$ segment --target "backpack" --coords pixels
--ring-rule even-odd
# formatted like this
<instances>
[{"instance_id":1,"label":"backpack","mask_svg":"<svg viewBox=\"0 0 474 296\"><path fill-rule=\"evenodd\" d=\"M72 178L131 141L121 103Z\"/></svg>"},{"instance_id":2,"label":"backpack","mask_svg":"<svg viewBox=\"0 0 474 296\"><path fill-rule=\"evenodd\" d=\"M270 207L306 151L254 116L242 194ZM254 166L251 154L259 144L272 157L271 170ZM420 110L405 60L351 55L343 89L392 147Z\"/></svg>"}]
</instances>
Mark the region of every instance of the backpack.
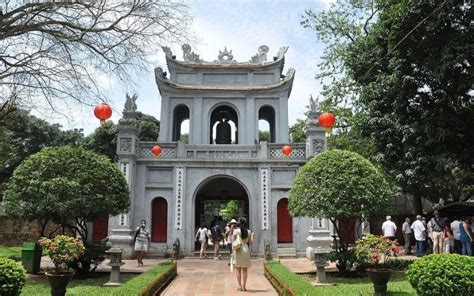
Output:
<instances>
[{"instance_id":1,"label":"backpack","mask_svg":"<svg viewBox=\"0 0 474 296\"><path fill-rule=\"evenodd\" d=\"M220 228L216 225L211 228L211 236L213 241L217 241L221 240L222 237Z\"/></svg>"}]
</instances>

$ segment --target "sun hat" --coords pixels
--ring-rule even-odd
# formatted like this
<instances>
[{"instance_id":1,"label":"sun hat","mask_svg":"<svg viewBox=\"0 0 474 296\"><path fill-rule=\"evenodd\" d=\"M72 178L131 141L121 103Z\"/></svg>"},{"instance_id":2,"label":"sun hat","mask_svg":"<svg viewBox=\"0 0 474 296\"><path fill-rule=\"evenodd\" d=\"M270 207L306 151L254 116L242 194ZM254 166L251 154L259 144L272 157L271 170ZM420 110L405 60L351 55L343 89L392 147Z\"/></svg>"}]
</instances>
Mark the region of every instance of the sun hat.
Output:
<instances>
[{"instance_id":1,"label":"sun hat","mask_svg":"<svg viewBox=\"0 0 474 296\"><path fill-rule=\"evenodd\" d=\"M233 219L226 225L230 226L232 224L238 224L238 222L234 219Z\"/></svg>"}]
</instances>

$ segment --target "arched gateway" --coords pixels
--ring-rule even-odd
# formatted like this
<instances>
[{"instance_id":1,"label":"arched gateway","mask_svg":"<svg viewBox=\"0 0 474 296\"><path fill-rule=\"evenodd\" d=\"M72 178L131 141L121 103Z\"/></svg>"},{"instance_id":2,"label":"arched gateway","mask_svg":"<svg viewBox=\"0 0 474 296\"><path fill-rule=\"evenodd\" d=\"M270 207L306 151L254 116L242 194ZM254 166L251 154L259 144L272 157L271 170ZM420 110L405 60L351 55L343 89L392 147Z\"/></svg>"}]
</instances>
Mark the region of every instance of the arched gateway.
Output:
<instances>
[{"instance_id":1,"label":"arched gateway","mask_svg":"<svg viewBox=\"0 0 474 296\"><path fill-rule=\"evenodd\" d=\"M316 222L308 218L292 218L288 213L286 200L297 171L308 159L326 148L325 132L314 120L319 114L315 103L310 104L312 109L308 112L307 143L291 143L294 152L287 158L282 154L281 148L289 143L288 102L292 87L295 71L291 68L283 75L284 60L287 47L283 47L267 60L268 47L262 45L249 62L237 62L227 50L222 51L214 62L203 61L186 44L183 48L184 61L179 61L169 48L165 47L167 72L160 68L155 68L155 78L161 97L156 100L161 103L160 131L158 140L154 142L139 141L138 111L134 101L128 100L118 126L117 152L118 166L125 176L130 188L130 211L109 219L108 230L110 239L114 246L122 248L124 259L133 256L131 244L134 229L142 218L147 220L152 232L151 253L157 255L171 254L174 241L179 240L182 254L192 255L195 249L194 235L200 223L205 223L209 227L215 216L234 217L246 217L255 236L251 249L252 253L263 255L265 242L269 242L273 254L295 255L303 253L311 246L329 246L332 240L330 224L320 220ZM259 120L268 125L268 141L260 141ZM163 149L159 158L151 155L151 148L157 144ZM184 121L189 127L189 132L182 128Z\"/></svg>"}]
</instances>

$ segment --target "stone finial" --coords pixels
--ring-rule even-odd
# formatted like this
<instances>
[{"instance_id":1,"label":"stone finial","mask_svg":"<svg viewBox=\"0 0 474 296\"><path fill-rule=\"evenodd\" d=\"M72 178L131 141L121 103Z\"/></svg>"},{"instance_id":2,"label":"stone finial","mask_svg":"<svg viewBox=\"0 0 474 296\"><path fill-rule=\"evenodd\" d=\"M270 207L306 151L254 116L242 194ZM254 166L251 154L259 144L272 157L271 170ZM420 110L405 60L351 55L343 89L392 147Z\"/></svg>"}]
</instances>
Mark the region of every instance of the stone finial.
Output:
<instances>
[{"instance_id":1,"label":"stone finial","mask_svg":"<svg viewBox=\"0 0 474 296\"><path fill-rule=\"evenodd\" d=\"M137 95L135 94L134 93L131 97L127 92L126 97L126 101L124 105L124 109L123 112L126 113L135 112L137 109L136 101L137 99Z\"/></svg>"},{"instance_id":2,"label":"stone finial","mask_svg":"<svg viewBox=\"0 0 474 296\"><path fill-rule=\"evenodd\" d=\"M164 53L165 53L168 58L176 59L176 56L173 55L171 50L170 48L166 46L162 46L162 49Z\"/></svg>"},{"instance_id":3,"label":"stone finial","mask_svg":"<svg viewBox=\"0 0 474 296\"><path fill-rule=\"evenodd\" d=\"M160 67L156 67L158 68L155 68L155 78L165 78L167 76L167 72L163 71L164 70Z\"/></svg>"},{"instance_id":4,"label":"stone finial","mask_svg":"<svg viewBox=\"0 0 474 296\"><path fill-rule=\"evenodd\" d=\"M200 58L199 60L199 55L191 51L191 46L188 44L183 44L182 47L183 54L183 58L185 62L201 62Z\"/></svg>"},{"instance_id":5,"label":"stone finial","mask_svg":"<svg viewBox=\"0 0 474 296\"><path fill-rule=\"evenodd\" d=\"M280 59L284 57L284 55L287 51L289 47L288 46L284 46L280 48L277 54L278 55L273 57L275 58L273 58L275 61Z\"/></svg>"},{"instance_id":6,"label":"stone finial","mask_svg":"<svg viewBox=\"0 0 474 296\"><path fill-rule=\"evenodd\" d=\"M258 52L256 55L252 56L250 62L257 63L264 63L267 59L267 54L269 51L269 47L266 45L261 45L258 50Z\"/></svg>"},{"instance_id":7,"label":"stone finial","mask_svg":"<svg viewBox=\"0 0 474 296\"><path fill-rule=\"evenodd\" d=\"M310 111L316 111L316 112L320 111L319 97L318 97L315 99L314 100L312 96L310 93L309 105L306 107L308 107Z\"/></svg>"},{"instance_id":8,"label":"stone finial","mask_svg":"<svg viewBox=\"0 0 474 296\"><path fill-rule=\"evenodd\" d=\"M225 47L224 51L219 50L218 60L213 61L216 63L236 63L236 62L233 58L232 50L228 51L226 47Z\"/></svg>"}]
</instances>

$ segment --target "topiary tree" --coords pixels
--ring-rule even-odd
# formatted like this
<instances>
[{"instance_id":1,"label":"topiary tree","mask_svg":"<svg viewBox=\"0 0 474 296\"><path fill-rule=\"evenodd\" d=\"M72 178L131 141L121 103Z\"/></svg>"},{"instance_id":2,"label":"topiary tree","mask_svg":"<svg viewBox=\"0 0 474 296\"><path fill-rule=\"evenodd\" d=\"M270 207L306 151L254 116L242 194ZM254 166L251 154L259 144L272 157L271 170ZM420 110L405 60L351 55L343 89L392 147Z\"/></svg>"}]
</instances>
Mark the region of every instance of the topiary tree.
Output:
<instances>
[{"instance_id":1,"label":"topiary tree","mask_svg":"<svg viewBox=\"0 0 474 296\"><path fill-rule=\"evenodd\" d=\"M0 295L9 296L13 296L20 295L27 278L26 271L21 265L17 263L13 260L6 258L0 258Z\"/></svg>"},{"instance_id":2,"label":"topiary tree","mask_svg":"<svg viewBox=\"0 0 474 296\"><path fill-rule=\"evenodd\" d=\"M324 152L311 159L299 170L294 183L289 193L289 210L292 216L305 216L323 218L328 218L333 224L338 236L342 237L336 220L355 217L362 220L374 214L386 211L389 205L391 190L383 175L366 159L354 152L334 149ZM347 242L341 240L340 251L347 251Z\"/></svg>"},{"instance_id":3,"label":"topiary tree","mask_svg":"<svg viewBox=\"0 0 474 296\"><path fill-rule=\"evenodd\" d=\"M17 167L7 186L4 197L4 205L5 211L9 216L20 217L30 220L40 220L43 226L42 233L44 237L44 226L51 221L71 230L81 236L85 243L87 239L87 222L97 217L106 217L110 215L116 215L127 210L129 206L129 195L128 186L123 175L118 169L107 157L96 154L83 148L75 148L66 146L57 148L46 148L39 152L28 157Z\"/></svg>"},{"instance_id":4,"label":"topiary tree","mask_svg":"<svg viewBox=\"0 0 474 296\"><path fill-rule=\"evenodd\" d=\"M412 286L420 296L455 295L463 296L474 295L474 257L464 256L456 254L433 254L417 260L409 266L406 274L409 281Z\"/></svg>"}]
</instances>

